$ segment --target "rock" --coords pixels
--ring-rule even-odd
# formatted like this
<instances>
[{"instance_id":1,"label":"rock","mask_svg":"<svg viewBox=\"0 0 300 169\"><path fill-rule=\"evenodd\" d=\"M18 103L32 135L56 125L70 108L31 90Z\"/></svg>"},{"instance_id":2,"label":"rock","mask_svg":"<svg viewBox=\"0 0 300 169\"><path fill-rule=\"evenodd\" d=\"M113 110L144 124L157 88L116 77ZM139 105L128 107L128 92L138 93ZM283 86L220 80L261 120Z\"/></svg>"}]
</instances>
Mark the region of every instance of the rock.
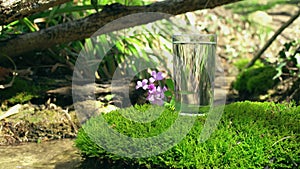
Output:
<instances>
[{"instance_id":1,"label":"rock","mask_svg":"<svg viewBox=\"0 0 300 169\"><path fill-rule=\"evenodd\" d=\"M250 14L249 16L249 20L250 20L256 23L264 26L268 26L271 25L273 18L272 20L272 16L268 15L266 12L261 11L257 11L255 12Z\"/></svg>"}]
</instances>

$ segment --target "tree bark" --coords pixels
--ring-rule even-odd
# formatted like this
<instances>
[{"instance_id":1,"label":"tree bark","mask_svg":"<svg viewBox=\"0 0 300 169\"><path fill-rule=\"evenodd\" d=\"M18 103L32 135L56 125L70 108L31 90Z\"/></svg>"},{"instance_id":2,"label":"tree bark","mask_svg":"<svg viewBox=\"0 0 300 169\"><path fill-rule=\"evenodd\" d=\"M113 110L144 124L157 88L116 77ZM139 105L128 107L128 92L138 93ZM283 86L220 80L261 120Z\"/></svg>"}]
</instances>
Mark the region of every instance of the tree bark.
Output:
<instances>
[{"instance_id":1,"label":"tree bark","mask_svg":"<svg viewBox=\"0 0 300 169\"><path fill-rule=\"evenodd\" d=\"M0 0L0 25L4 25L9 23L15 20L20 19L35 13L38 12L43 11L51 7L71 1L69 0Z\"/></svg>"},{"instance_id":2,"label":"tree bark","mask_svg":"<svg viewBox=\"0 0 300 169\"><path fill-rule=\"evenodd\" d=\"M174 15L181 14L187 12L208 8L212 8L230 3L236 2L241 0L165 0L167 1L157 2L144 6L126 6L119 4L106 5L101 12L91 15L85 18L70 22L57 25L37 32L27 33L23 35L20 35L8 40L0 42L0 49L1 53L13 57L17 56L30 51L42 50L57 44L65 43L90 37L95 32L106 24L112 21L127 15L146 12L159 12ZM147 23L158 20L163 19L162 15L159 15L150 19L146 19L136 18L129 22L116 24L109 30L103 30L101 34ZM0 61L3 56L0 55Z\"/></svg>"}]
</instances>

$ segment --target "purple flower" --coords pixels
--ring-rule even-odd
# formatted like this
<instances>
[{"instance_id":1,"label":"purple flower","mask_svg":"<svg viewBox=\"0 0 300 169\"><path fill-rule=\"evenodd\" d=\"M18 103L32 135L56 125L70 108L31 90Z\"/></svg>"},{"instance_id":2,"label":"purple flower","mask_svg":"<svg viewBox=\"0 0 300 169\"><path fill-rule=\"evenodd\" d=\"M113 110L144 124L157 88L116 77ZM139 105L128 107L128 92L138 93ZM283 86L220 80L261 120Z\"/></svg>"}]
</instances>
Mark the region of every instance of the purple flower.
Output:
<instances>
[{"instance_id":1,"label":"purple flower","mask_svg":"<svg viewBox=\"0 0 300 169\"><path fill-rule=\"evenodd\" d=\"M155 84L150 84L149 87L148 95L147 100L150 101L151 104L161 105L165 104L164 103L163 99L165 98L164 92L168 89L165 87L161 88L159 85L156 89L154 85Z\"/></svg>"},{"instance_id":2,"label":"purple flower","mask_svg":"<svg viewBox=\"0 0 300 169\"><path fill-rule=\"evenodd\" d=\"M164 102L163 100L159 98L160 99L155 99L155 100L151 102L151 104L155 104L161 106L165 103Z\"/></svg>"},{"instance_id":3,"label":"purple flower","mask_svg":"<svg viewBox=\"0 0 300 169\"><path fill-rule=\"evenodd\" d=\"M167 87L165 85L162 90L163 90L163 92L167 91Z\"/></svg>"},{"instance_id":4,"label":"purple flower","mask_svg":"<svg viewBox=\"0 0 300 169\"><path fill-rule=\"evenodd\" d=\"M156 71L152 71L152 74L151 74L154 79L158 81L161 80L165 79L164 78L162 75L162 72L161 72L156 73Z\"/></svg>"},{"instance_id":5,"label":"purple flower","mask_svg":"<svg viewBox=\"0 0 300 169\"><path fill-rule=\"evenodd\" d=\"M148 102L149 100L151 104L162 105L163 105L164 101L163 102L163 98L161 98L161 94L157 93L149 93L149 94L147 98Z\"/></svg>"},{"instance_id":6,"label":"purple flower","mask_svg":"<svg viewBox=\"0 0 300 169\"><path fill-rule=\"evenodd\" d=\"M164 92L168 90L167 89L165 86L163 87L160 86L156 87L154 82L157 81L163 80L164 78L162 72L160 72L152 71L151 75L153 76L148 79L144 79L141 81L137 81L136 89L142 88L145 90L149 89L148 90L148 95L146 99L152 104L161 105L165 104L163 99L165 98ZM149 81L149 85L148 83Z\"/></svg>"},{"instance_id":7,"label":"purple flower","mask_svg":"<svg viewBox=\"0 0 300 169\"><path fill-rule=\"evenodd\" d=\"M156 92L156 88L154 84L150 84L148 87L149 91L149 93L153 93Z\"/></svg>"},{"instance_id":8,"label":"purple flower","mask_svg":"<svg viewBox=\"0 0 300 169\"><path fill-rule=\"evenodd\" d=\"M147 79L143 79L142 81L137 81L136 89L138 89L142 87L144 90L148 89L148 83L147 85L148 81Z\"/></svg>"}]
</instances>

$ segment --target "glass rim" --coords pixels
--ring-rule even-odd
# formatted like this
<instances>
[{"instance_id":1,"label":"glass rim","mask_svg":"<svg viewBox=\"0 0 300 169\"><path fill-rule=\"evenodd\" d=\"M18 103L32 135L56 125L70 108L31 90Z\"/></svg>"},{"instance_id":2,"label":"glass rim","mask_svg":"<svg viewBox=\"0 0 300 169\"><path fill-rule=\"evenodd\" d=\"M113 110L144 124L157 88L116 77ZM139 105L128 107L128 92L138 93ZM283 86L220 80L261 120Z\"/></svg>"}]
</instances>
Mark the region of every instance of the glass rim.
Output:
<instances>
[{"instance_id":1,"label":"glass rim","mask_svg":"<svg viewBox=\"0 0 300 169\"><path fill-rule=\"evenodd\" d=\"M209 34L191 33L185 33L181 34L176 34L172 35L172 42L175 43L200 43L217 43L217 34Z\"/></svg>"},{"instance_id":2,"label":"glass rim","mask_svg":"<svg viewBox=\"0 0 300 169\"><path fill-rule=\"evenodd\" d=\"M201 36L205 37L212 36L217 36L217 34L207 34L193 33L184 33L182 34L173 34L172 37L181 36Z\"/></svg>"}]
</instances>

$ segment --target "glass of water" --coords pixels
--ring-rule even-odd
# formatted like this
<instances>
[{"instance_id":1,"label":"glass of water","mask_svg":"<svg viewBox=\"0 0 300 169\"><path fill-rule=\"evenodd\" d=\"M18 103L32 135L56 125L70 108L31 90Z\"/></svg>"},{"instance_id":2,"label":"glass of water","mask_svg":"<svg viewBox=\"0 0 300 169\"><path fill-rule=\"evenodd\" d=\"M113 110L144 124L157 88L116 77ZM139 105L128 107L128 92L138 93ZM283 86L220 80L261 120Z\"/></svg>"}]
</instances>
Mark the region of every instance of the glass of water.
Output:
<instances>
[{"instance_id":1,"label":"glass of water","mask_svg":"<svg viewBox=\"0 0 300 169\"><path fill-rule=\"evenodd\" d=\"M188 115L202 115L209 110L213 103L214 98L214 87L215 65L215 58L217 38L216 34L182 34L178 35L173 35L172 41L173 47L173 76L175 84L175 94L176 106L180 105L180 113Z\"/></svg>"}]
</instances>

